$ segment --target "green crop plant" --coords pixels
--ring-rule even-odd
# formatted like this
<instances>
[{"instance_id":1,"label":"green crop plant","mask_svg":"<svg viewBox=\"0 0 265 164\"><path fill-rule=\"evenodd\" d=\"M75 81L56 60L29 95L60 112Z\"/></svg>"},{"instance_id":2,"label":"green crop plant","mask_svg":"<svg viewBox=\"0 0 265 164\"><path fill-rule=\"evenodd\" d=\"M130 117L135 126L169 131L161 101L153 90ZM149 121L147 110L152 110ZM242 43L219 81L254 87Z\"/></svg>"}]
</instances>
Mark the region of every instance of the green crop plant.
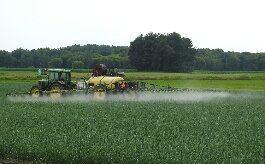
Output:
<instances>
[{"instance_id":1,"label":"green crop plant","mask_svg":"<svg viewBox=\"0 0 265 164\"><path fill-rule=\"evenodd\" d=\"M26 99L8 99L4 94L12 88L22 91L27 90L28 83L0 82L0 99L1 103L0 110L0 159L5 160L11 159L20 161L56 163L89 163L96 162L119 163L264 163L265 119L265 92L228 92L227 97L194 101L174 101L170 100L156 101L78 101L37 101Z\"/></svg>"}]
</instances>

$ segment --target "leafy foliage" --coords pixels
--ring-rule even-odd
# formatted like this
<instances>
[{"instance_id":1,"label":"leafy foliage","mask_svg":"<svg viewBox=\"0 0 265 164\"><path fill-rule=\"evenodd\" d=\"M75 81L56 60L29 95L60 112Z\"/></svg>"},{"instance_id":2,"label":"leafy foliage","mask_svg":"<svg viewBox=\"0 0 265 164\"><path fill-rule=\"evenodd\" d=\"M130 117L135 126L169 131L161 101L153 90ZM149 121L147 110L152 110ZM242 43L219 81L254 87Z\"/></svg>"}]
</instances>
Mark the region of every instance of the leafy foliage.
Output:
<instances>
[{"instance_id":1,"label":"leafy foliage","mask_svg":"<svg viewBox=\"0 0 265 164\"><path fill-rule=\"evenodd\" d=\"M198 163L265 163L264 155L265 125L264 93L236 93L231 97L212 101L194 102L126 102L121 101L113 102L67 102L63 103L57 102L14 102L7 100L4 94L10 88L22 90L27 87L27 83L1 83L0 94L1 105L0 110L0 159L16 159L41 163L131 163L188 163L192 161Z\"/></svg>"},{"instance_id":2,"label":"leafy foliage","mask_svg":"<svg viewBox=\"0 0 265 164\"><path fill-rule=\"evenodd\" d=\"M253 53L245 52L241 53L237 52L224 52L223 50L219 49L212 49L214 50L206 49L197 49L196 51L194 67L197 70L213 70L217 71L226 70L233 70L252 71L265 70L265 53Z\"/></svg>"},{"instance_id":3,"label":"leafy foliage","mask_svg":"<svg viewBox=\"0 0 265 164\"><path fill-rule=\"evenodd\" d=\"M122 46L92 45L88 44L83 46L77 45L70 46L58 49L43 48L30 50L25 50L20 48L11 52L4 51L0 51L0 67L23 68L27 67L42 68L48 67L65 68L92 68L94 64L101 62L105 63L110 67L114 67L131 68L127 55L128 47Z\"/></svg>"},{"instance_id":4,"label":"leafy foliage","mask_svg":"<svg viewBox=\"0 0 265 164\"><path fill-rule=\"evenodd\" d=\"M173 33L165 35L166 34L160 34L150 33L145 36L141 35L131 42L130 48L128 54L131 62L138 70L143 71L160 71L183 72L188 72L192 71L192 65L195 51L192 47L192 43L190 39L182 37L178 33Z\"/></svg>"}]
</instances>

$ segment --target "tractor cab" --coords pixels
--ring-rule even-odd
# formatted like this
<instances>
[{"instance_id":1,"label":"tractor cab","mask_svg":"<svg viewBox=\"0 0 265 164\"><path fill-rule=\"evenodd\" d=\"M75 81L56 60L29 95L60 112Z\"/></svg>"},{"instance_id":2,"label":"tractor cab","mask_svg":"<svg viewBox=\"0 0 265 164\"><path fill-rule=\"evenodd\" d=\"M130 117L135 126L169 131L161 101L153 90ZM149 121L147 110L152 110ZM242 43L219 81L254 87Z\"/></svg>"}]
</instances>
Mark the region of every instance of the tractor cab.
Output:
<instances>
[{"instance_id":1,"label":"tractor cab","mask_svg":"<svg viewBox=\"0 0 265 164\"><path fill-rule=\"evenodd\" d=\"M70 70L60 69L39 69L38 71L38 75L47 75L47 79L43 79L38 81L40 87L44 90L48 89L53 83L58 83L62 85L66 85L71 83L71 72Z\"/></svg>"},{"instance_id":2,"label":"tractor cab","mask_svg":"<svg viewBox=\"0 0 265 164\"><path fill-rule=\"evenodd\" d=\"M70 70L58 69L49 69L48 72L48 80L50 83L58 81L66 82L66 83L71 81L71 72Z\"/></svg>"}]
</instances>

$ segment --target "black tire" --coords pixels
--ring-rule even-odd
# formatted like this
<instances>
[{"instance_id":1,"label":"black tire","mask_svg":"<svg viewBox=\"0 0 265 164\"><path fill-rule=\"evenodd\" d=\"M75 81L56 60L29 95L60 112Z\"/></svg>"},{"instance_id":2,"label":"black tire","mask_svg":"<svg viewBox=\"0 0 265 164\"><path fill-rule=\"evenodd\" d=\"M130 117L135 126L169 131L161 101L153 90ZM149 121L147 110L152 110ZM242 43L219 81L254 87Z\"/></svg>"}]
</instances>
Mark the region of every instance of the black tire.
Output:
<instances>
[{"instance_id":1,"label":"black tire","mask_svg":"<svg viewBox=\"0 0 265 164\"><path fill-rule=\"evenodd\" d=\"M30 95L33 97L38 97L42 96L42 91L40 86L36 85L34 87L33 85L30 91Z\"/></svg>"},{"instance_id":2,"label":"black tire","mask_svg":"<svg viewBox=\"0 0 265 164\"><path fill-rule=\"evenodd\" d=\"M49 87L50 95L52 98L58 98L62 96L62 91L64 90L64 86L62 86L62 85L58 83L55 83L53 84Z\"/></svg>"}]
</instances>

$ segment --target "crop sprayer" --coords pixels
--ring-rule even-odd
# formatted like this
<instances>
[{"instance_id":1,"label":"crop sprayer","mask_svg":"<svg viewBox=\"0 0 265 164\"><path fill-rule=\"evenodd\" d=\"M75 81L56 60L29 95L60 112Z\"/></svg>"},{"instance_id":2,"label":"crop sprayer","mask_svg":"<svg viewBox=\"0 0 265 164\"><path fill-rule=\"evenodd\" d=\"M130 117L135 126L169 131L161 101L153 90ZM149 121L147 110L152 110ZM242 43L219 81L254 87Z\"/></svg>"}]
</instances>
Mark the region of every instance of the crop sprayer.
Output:
<instances>
[{"instance_id":1,"label":"crop sprayer","mask_svg":"<svg viewBox=\"0 0 265 164\"><path fill-rule=\"evenodd\" d=\"M83 78L76 83L71 80L71 70L61 69L38 69L38 75L46 75L47 77L46 79L38 80L37 84L32 86L30 91L25 93L20 93L16 92L6 94L10 96L29 95L33 97L40 97L45 95L49 96L53 98L57 98L63 96L77 94L92 95L96 99L104 100L106 96L114 94L127 94L133 99L137 98L137 94L143 91L168 91L179 90L168 86L159 86L154 84L150 84L142 81L137 81L125 80L124 72L119 72L115 69L111 69L107 70L106 66L103 64L99 64L94 66L91 77L87 80Z\"/></svg>"}]
</instances>

